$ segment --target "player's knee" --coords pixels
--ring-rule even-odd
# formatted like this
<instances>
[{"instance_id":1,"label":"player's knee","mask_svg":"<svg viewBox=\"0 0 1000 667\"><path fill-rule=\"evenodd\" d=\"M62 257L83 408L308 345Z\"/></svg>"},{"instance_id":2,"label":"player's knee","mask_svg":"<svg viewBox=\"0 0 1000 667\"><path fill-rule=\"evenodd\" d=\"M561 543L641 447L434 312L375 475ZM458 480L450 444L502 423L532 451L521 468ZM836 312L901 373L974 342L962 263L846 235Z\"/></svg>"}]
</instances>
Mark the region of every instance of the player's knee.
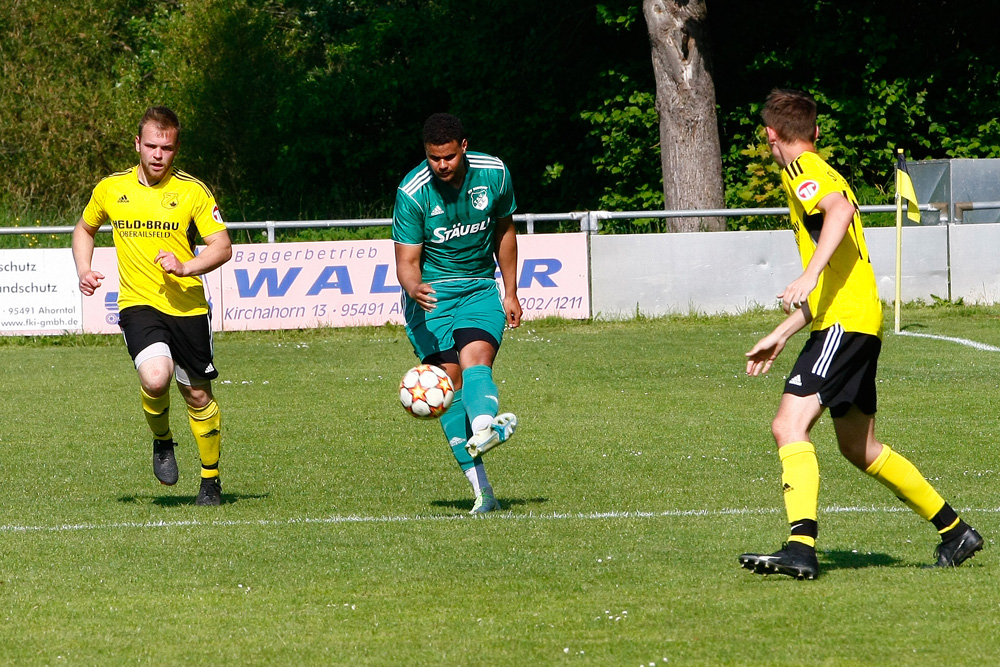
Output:
<instances>
[{"instance_id":1,"label":"player's knee","mask_svg":"<svg viewBox=\"0 0 1000 667\"><path fill-rule=\"evenodd\" d=\"M181 391L184 399L188 406L195 409L202 409L214 399L209 385L201 385L185 386L181 385Z\"/></svg>"},{"instance_id":2,"label":"player's knee","mask_svg":"<svg viewBox=\"0 0 1000 667\"><path fill-rule=\"evenodd\" d=\"M808 433L799 424L779 415L772 422L771 427L771 431L776 443L780 445L785 443L801 441L807 439Z\"/></svg>"},{"instance_id":3,"label":"player's knee","mask_svg":"<svg viewBox=\"0 0 1000 667\"><path fill-rule=\"evenodd\" d=\"M169 391L172 374L168 372L162 372L159 370L155 370L148 373L143 374L140 378L143 389L148 396L157 397L161 396Z\"/></svg>"}]
</instances>

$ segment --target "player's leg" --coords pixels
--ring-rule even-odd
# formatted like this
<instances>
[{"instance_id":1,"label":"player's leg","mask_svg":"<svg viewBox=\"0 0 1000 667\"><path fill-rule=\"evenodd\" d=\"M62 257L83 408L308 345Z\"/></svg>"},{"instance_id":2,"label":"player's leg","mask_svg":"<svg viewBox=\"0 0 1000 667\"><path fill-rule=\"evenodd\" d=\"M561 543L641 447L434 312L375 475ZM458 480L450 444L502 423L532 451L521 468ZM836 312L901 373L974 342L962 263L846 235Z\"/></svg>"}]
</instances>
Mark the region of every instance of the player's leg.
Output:
<instances>
[{"instance_id":1,"label":"player's leg","mask_svg":"<svg viewBox=\"0 0 1000 667\"><path fill-rule=\"evenodd\" d=\"M173 440L169 422L169 408L170 402L169 389L173 374L173 362L166 344L158 343L148 347L139 354L136 359L140 388L141 401L147 423L154 437L161 440Z\"/></svg>"},{"instance_id":2,"label":"player's leg","mask_svg":"<svg viewBox=\"0 0 1000 667\"><path fill-rule=\"evenodd\" d=\"M172 485L177 482L178 472L174 451L175 445L169 423L170 383L175 369L169 345L169 333L161 321L158 312L149 307L128 307L121 311L119 323L128 349L136 368L140 383L140 398L144 416L153 435L153 449L152 464L155 477L163 484Z\"/></svg>"},{"instance_id":3,"label":"player's leg","mask_svg":"<svg viewBox=\"0 0 1000 667\"><path fill-rule=\"evenodd\" d=\"M790 536L784 548L772 554L743 554L738 558L742 566L756 573L765 574L776 572L802 579L814 579L818 574L818 561L816 557L815 544L818 531L818 510L819 472L815 449L809 433L824 410L820 398L827 382L825 363L817 363L835 354L842 330L832 328L811 333L788 376L778 411L772 423L772 431L781 461L783 498L790 527Z\"/></svg>"},{"instance_id":4,"label":"player's leg","mask_svg":"<svg viewBox=\"0 0 1000 667\"><path fill-rule=\"evenodd\" d=\"M466 388L466 410L474 433L467 446L471 454L478 456L505 442L513 435L517 425L517 417L512 413L499 413L498 388L493 378L492 365L496 350L491 343L479 340L467 345L461 350L463 383ZM473 331L467 329L463 332Z\"/></svg>"},{"instance_id":5,"label":"player's leg","mask_svg":"<svg viewBox=\"0 0 1000 667\"><path fill-rule=\"evenodd\" d=\"M517 417L511 413L499 413L499 392L493 377L493 365L501 344L506 320L496 281L471 281L467 292L456 314L453 335L460 356L466 408L474 434L467 445L471 455L477 456L504 442L512 436L517 426Z\"/></svg>"},{"instance_id":6,"label":"player's leg","mask_svg":"<svg viewBox=\"0 0 1000 667\"><path fill-rule=\"evenodd\" d=\"M466 444L472 432L465 408L461 369L458 362L458 352L453 348L446 351L433 354L423 359L423 363L436 365L444 369L452 380L455 389L452 403L448 410L441 416L440 423L452 453L473 491L474 505L472 512L477 514L499 509L480 456L474 457L466 451Z\"/></svg>"},{"instance_id":7,"label":"player's leg","mask_svg":"<svg viewBox=\"0 0 1000 667\"><path fill-rule=\"evenodd\" d=\"M781 573L801 579L814 579L818 574L818 562L815 551L818 523L819 470L815 449L809 438L810 432L823 410L816 395L802 396L784 393L772 426L772 433L775 439L782 468L782 483L783 497L790 529L790 536L786 545L780 550L771 554L745 553L738 558L742 566L758 574Z\"/></svg>"},{"instance_id":8,"label":"player's leg","mask_svg":"<svg viewBox=\"0 0 1000 667\"><path fill-rule=\"evenodd\" d=\"M214 397L211 381L219 376L213 360L214 352L210 319L207 315L169 318L174 333L172 347L176 359L175 374L177 385L186 403L190 429L197 445L201 464L199 493L195 503L199 505L221 505L221 486L219 466L221 450L221 435L222 417L220 408Z\"/></svg>"},{"instance_id":9,"label":"player's leg","mask_svg":"<svg viewBox=\"0 0 1000 667\"><path fill-rule=\"evenodd\" d=\"M407 335L418 357L425 363L439 366L447 372L453 383L455 392L452 404L439 420L450 450L472 489L474 498L473 514L500 508L496 502L481 459L466 452L466 444L472 432L464 405L465 394L458 352L454 347L453 328L457 293L447 285L436 286L438 300L436 309L429 313L419 308L404 294L403 299Z\"/></svg>"},{"instance_id":10,"label":"player's leg","mask_svg":"<svg viewBox=\"0 0 1000 667\"><path fill-rule=\"evenodd\" d=\"M933 524L942 539L937 549L937 566L957 566L983 548L983 541L980 535L959 517L955 511L926 479L916 466L905 457L876 439L874 433L875 416L865 413L853 404L846 412L833 420L842 454L854 465L878 481L921 517Z\"/></svg>"},{"instance_id":11,"label":"player's leg","mask_svg":"<svg viewBox=\"0 0 1000 667\"><path fill-rule=\"evenodd\" d=\"M170 397L169 391L170 381L173 375L173 362L165 344L159 343L149 347L137 357L141 402L146 420L153 434L153 467L154 475L163 485L174 485L178 479L178 469L174 452L175 445L169 423L169 413ZM166 349L166 355L157 348L161 346Z\"/></svg>"},{"instance_id":12,"label":"player's leg","mask_svg":"<svg viewBox=\"0 0 1000 667\"><path fill-rule=\"evenodd\" d=\"M221 412L212 392L210 383L198 385L185 385L178 379L178 386L186 402L190 429L197 444L201 464L200 489L196 504L203 505L217 505L221 503L221 488L219 466L221 450Z\"/></svg>"}]
</instances>

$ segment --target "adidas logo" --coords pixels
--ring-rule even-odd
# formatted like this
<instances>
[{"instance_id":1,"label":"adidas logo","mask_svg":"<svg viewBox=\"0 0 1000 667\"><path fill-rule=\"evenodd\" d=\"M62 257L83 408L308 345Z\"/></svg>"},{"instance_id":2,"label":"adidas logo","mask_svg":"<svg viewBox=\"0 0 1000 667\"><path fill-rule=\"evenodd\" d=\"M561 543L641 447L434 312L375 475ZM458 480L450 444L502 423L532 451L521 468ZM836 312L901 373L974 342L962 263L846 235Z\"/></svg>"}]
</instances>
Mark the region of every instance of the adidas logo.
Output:
<instances>
[{"instance_id":1,"label":"adidas logo","mask_svg":"<svg viewBox=\"0 0 1000 667\"><path fill-rule=\"evenodd\" d=\"M205 369L204 373L209 373L214 371L214 365L210 363Z\"/></svg>"},{"instance_id":2,"label":"adidas logo","mask_svg":"<svg viewBox=\"0 0 1000 667\"><path fill-rule=\"evenodd\" d=\"M121 204L125 204L129 203L129 201L126 195L124 193L117 201L117 203Z\"/></svg>"},{"instance_id":3,"label":"adidas logo","mask_svg":"<svg viewBox=\"0 0 1000 667\"><path fill-rule=\"evenodd\" d=\"M430 214L432 216L436 216L441 215L445 212L444 211L439 205L436 205L432 210Z\"/></svg>"},{"instance_id":4,"label":"adidas logo","mask_svg":"<svg viewBox=\"0 0 1000 667\"><path fill-rule=\"evenodd\" d=\"M795 386L802 386L802 382L801 377L800 375L796 375L788 381L788 384Z\"/></svg>"}]
</instances>

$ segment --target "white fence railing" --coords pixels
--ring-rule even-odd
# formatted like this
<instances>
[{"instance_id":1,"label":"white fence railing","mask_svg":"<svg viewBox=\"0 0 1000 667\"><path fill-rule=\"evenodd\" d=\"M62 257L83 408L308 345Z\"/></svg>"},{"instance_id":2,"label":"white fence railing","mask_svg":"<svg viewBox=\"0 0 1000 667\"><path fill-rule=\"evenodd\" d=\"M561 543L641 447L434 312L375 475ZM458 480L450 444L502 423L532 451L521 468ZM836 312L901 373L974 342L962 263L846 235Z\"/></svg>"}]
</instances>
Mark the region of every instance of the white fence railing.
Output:
<instances>
[{"instance_id":1,"label":"white fence railing","mask_svg":"<svg viewBox=\"0 0 1000 667\"><path fill-rule=\"evenodd\" d=\"M769 208L746 208L637 211L588 211L557 213L535 213L515 214L514 220L525 224L527 233L535 233L535 224L541 222L578 222L580 232L599 233L602 220L619 220L661 218L752 217L779 216L789 215L788 207ZM274 242L276 229L342 228L381 226L391 226L392 218L365 218L363 219L226 222L229 230L265 230L269 244ZM62 234L72 232L73 227L68 225L51 226L0 227L0 235L39 234ZM895 205L866 205L860 207L861 213L886 213L895 211ZM1000 208L1000 202L969 202L961 205L966 210ZM922 205L919 210L939 214L941 223L947 222L946 214L939 208L929 205ZM111 233L111 225L103 225L99 231Z\"/></svg>"}]
</instances>

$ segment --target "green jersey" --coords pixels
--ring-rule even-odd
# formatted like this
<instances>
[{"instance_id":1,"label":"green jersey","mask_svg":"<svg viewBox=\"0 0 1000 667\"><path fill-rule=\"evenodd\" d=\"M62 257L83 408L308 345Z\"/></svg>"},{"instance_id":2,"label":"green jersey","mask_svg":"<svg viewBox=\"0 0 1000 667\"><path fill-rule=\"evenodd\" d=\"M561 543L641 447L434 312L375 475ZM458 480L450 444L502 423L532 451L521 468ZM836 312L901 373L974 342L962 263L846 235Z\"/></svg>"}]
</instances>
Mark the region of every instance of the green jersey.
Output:
<instances>
[{"instance_id":1,"label":"green jersey","mask_svg":"<svg viewBox=\"0 0 1000 667\"><path fill-rule=\"evenodd\" d=\"M398 188L393 215L392 238L396 243L423 246L421 257L421 275L424 282L439 280L495 277L494 241L497 220L510 215L517 209L509 171L500 159L483 153L467 152L465 158L466 176L460 189L438 182L426 161L406 175Z\"/></svg>"}]
</instances>

